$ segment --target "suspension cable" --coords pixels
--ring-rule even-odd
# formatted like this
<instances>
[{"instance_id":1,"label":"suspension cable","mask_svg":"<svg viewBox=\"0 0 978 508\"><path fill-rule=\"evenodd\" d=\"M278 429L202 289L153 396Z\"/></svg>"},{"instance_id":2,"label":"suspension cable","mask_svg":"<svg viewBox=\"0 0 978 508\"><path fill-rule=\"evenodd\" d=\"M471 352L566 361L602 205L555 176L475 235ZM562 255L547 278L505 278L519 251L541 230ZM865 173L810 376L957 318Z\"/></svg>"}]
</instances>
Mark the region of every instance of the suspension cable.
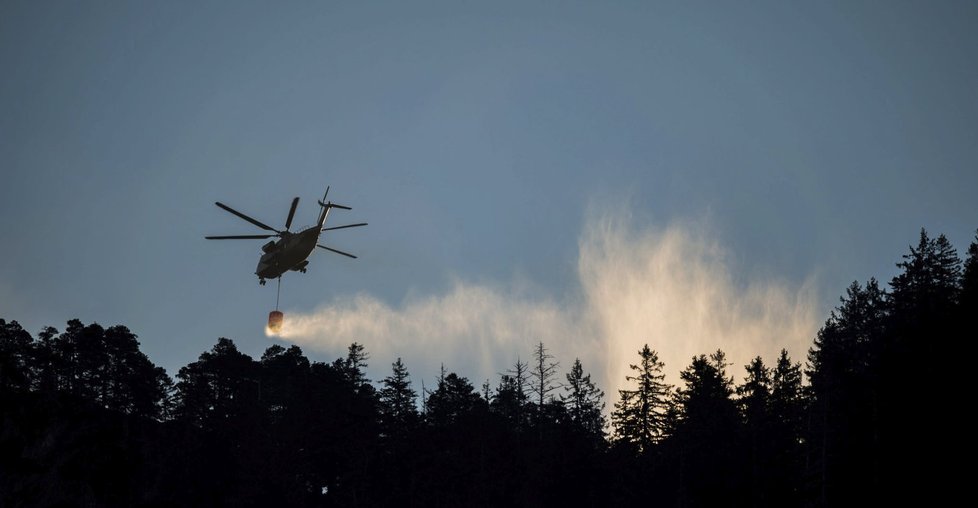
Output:
<instances>
[{"instance_id":1,"label":"suspension cable","mask_svg":"<svg viewBox=\"0 0 978 508\"><path fill-rule=\"evenodd\" d=\"M275 310L278 311L279 307L279 299L280 295L281 285L282 276L280 275L278 278L277 290L276 301L276 305Z\"/></svg>"}]
</instances>

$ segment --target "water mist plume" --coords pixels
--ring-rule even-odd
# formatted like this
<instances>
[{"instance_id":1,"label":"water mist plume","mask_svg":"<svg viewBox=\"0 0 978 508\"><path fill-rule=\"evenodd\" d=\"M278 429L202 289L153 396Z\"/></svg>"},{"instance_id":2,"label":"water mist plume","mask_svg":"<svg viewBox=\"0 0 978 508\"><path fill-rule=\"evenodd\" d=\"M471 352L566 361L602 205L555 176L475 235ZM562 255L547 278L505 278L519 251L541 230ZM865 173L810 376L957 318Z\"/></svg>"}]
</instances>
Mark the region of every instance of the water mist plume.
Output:
<instances>
[{"instance_id":1,"label":"water mist plume","mask_svg":"<svg viewBox=\"0 0 978 508\"><path fill-rule=\"evenodd\" d=\"M499 374L514 364L518 356L527 360L534 344L541 340L566 369L577 356L607 392L609 404L618 398L615 390L624 386L626 372L643 344L648 343L665 363L667 381L674 383L693 355L724 349L733 365L727 371L740 381L745 363L758 354L771 363L783 346L797 362L802 360L817 328L816 292L810 280L795 286L777 280L755 281L745 286L734 283L723 249L711 239L704 223L676 223L661 229L636 229L627 212L591 213L579 238L578 291L559 299L530 295L516 284L500 287L458 281L444 294L409 297L395 307L366 294L335 299L308 314L287 312L284 326L277 336L306 348L342 356L350 342L362 342L371 355L371 373L376 380L389 374L389 364L401 356L416 380L435 376L440 365L467 377L478 387L487 378L495 387Z\"/></svg>"}]
</instances>

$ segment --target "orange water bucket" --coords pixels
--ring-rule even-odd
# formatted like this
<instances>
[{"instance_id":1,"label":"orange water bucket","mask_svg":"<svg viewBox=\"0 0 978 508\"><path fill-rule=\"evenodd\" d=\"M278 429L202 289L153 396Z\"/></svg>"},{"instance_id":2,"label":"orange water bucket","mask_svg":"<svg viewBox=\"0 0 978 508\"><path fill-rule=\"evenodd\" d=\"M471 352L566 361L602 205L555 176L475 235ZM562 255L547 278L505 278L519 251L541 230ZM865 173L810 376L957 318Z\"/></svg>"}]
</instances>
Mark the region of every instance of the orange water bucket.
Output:
<instances>
[{"instance_id":1,"label":"orange water bucket","mask_svg":"<svg viewBox=\"0 0 978 508\"><path fill-rule=\"evenodd\" d=\"M284 314L277 310L269 312L268 322L268 326L269 330L273 332L277 332L281 330L284 320Z\"/></svg>"}]
</instances>

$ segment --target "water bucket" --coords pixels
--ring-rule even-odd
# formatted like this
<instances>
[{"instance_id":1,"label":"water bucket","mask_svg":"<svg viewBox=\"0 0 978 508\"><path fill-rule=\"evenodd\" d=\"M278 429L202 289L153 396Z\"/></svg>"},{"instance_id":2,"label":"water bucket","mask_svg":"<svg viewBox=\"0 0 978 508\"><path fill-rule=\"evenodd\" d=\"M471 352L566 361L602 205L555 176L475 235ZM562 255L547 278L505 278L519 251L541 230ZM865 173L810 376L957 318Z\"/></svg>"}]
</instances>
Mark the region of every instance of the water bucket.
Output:
<instances>
[{"instance_id":1,"label":"water bucket","mask_svg":"<svg viewBox=\"0 0 978 508\"><path fill-rule=\"evenodd\" d=\"M284 314L277 310L269 312L268 323L268 327L270 331L274 332L278 332L281 330L284 320Z\"/></svg>"}]
</instances>

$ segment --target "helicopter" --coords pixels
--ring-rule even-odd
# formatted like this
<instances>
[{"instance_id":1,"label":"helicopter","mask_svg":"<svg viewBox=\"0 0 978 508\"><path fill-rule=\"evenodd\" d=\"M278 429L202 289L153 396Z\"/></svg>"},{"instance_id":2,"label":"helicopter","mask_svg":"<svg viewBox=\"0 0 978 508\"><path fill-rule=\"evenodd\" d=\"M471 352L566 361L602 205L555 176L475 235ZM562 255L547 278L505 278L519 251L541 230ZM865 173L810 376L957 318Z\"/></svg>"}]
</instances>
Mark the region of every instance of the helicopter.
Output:
<instances>
[{"instance_id":1,"label":"helicopter","mask_svg":"<svg viewBox=\"0 0 978 508\"><path fill-rule=\"evenodd\" d=\"M296 232L291 232L290 229L300 198L296 196L292 201L284 230L277 230L220 202L214 203L220 208L264 230L274 232L269 234L253 235L205 236L209 240L246 239L268 239L276 236L280 239L267 242L261 247L262 253L255 272L259 279L259 284L264 286L267 279L280 278L286 271L296 271L304 274L309 263L308 258L316 247L356 259L355 255L317 243L322 232L357 227L366 226L368 223L361 223L323 228L331 209L351 210L351 207L336 204L326 200L329 190L328 185L322 200L318 201L321 208L317 224Z\"/></svg>"}]
</instances>

